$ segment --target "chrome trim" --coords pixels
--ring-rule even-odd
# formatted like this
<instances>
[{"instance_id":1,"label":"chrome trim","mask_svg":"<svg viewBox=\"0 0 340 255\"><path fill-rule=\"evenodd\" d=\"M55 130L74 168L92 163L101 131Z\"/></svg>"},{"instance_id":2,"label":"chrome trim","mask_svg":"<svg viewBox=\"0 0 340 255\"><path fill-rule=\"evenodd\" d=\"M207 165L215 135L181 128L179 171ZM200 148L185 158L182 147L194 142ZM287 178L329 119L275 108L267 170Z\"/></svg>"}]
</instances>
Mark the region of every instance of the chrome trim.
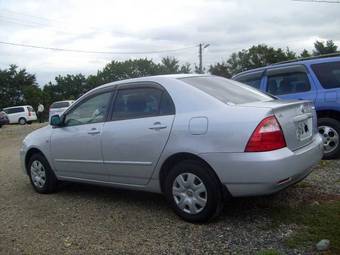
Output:
<instances>
[{"instance_id":1,"label":"chrome trim","mask_svg":"<svg viewBox=\"0 0 340 255\"><path fill-rule=\"evenodd\" d=\"M103 163L103 161L99 160L83 160L67 159L55 159L55 162L62 162L77 163Z\"/></svg>"},{"instance_id":2,"label":"chrome trim","mask_svg":"<svg viewBox=\"0 0 340 255\"><path fill-rule=\"evenodd\" d=\"M55 159L56 162L81 163L100 163L109 164L126 165L139 165L148 166L152 165L152 162L148 162L130 161L110 161L92 160L84 160L66 159Z\"/></svg>"},{"instance_id":3,"label":"chrome trim","mask_svg":"<svg viewBox=\"0 0 340 255\"><path fill-rule=\"evenodd\" d=\"M131 161L105 161L102 163L107 164L111 164L126 165L143 165L148 166L152 165L152 162L147 162Z\"/></svg>"}]
</instances>

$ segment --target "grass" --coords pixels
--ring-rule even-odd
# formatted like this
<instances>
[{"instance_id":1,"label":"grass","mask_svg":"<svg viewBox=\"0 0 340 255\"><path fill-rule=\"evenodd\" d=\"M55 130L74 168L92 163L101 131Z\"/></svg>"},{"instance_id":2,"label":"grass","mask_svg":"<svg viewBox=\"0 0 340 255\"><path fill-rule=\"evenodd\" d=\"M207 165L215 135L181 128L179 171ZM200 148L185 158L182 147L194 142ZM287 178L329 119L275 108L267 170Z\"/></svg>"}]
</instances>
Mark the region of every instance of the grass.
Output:
<instances>
[{"instance_id":1,"label":"grass","mask_svg":"<svg viewBox=\"0 0 340 255\"><path fill-rule=\"evenodd\" d=\"M257 253L256 255L281 255L281 253L275 250L271 249L267 250L263 250Z\"/></svg>"},{"instance_id":2,"label":"grass","mask_svg":"<svg viewBox=\"0 0 340 255\"><path fill-rule=\"evenodd\" d=\"M290 248L313 246L321 239L329 239L331 244L329 254L340 254L340 201L334 201L332 202L322 203L319 205L309 205L298 208L273 208L272 214L273 222L273 226L276 227L283 223L288 224L296 224L300 226L296 232L285 241ZM265 254L272 254L270 253L262 253Z\"/></svg>"}]
</instances>

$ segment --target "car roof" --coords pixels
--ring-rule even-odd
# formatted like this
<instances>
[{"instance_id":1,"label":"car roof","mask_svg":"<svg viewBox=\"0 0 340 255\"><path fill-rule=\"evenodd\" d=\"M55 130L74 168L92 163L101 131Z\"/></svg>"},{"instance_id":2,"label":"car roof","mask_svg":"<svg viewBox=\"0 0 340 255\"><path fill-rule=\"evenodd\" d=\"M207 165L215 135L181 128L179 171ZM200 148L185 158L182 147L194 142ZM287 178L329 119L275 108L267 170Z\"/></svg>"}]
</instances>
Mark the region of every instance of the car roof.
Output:
<instances>
[{"instance_id":1,"label":"car roof","mask_svg":"<svg viewBox=\"0 0 340 255\"><path fill-rule=\"evenodd\" d=\"M3 108L3 110L8 109L22 107L33 107L30 105L22 105L18 106L15 106Z\"/></svg>"},{"instance_id":2,"label":"car roof","mask_svg":"<svg viewBox=\"0 0 340 255\"><path fill-rule=\"evenodd\" d=\"M167 75L162 75L148 76L136 78L127 79L113 82L102 85L94 89L99 89L111 86L113 86L121 84L139 82L160 82L166 80L176 80L184 78L195 77L202 77L207 76L211 76L213 75L201 74L165 74Z\"/></svg>"},{"instance_id":3,"label":"car roof","mask_svg":"<svg viewBox=\"0 0 340 255\"><path fill-rule=\"evenodd\" d=\"M242 75L254 73L264 71L269 68L275 68L286 67L294 65L300 65L305 64L309 65L318 63L322 63L340 61L340 56L339 54L335 54L331 55L331 53L329 56L325 55L320 57L314 57L302 59L298 59L290 61L281 62L273 64L263 67L253 69L238 73L232 77L233 79L237 77Z\"/></svg>"}]
</instances>

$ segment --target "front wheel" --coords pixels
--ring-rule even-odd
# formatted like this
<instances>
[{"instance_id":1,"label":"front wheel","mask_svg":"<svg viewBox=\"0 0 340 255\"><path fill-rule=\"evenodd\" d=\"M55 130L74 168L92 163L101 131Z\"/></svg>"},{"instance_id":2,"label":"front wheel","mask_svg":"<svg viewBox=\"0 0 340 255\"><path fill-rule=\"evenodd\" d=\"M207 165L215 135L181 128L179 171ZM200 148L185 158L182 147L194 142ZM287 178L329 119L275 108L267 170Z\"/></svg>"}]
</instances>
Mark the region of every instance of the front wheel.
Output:
<instances>
[{"instance_id":1,"label":"front wheel","mask_svg":"<svg viewBox=\"0 0 340 255\"><path fill-rule=\"evenodd\" d=\"M198 161L192 160L186 160L179 163L172 168L166 178L165 183L165 194L168 201L174 210L176 214L185 220L191 222L205 222L211 219L215 216L218 216L223 206L221 184L210 168Z\"/></svg>"},{"instance_id":2,"label":"front wheel","mask_svg":"<svg viewBox=\"0 0 340 255\"><path fill-rule=\"evenodd\" d=\"M28 164L27 167L31 183L34 189L39 193L48 194L46 193L51 193L55 191L57 186L57 181L56 177L54 173L51 169L48 162L42 154L34 154L30 159Z\"/></svg>"},{"instance_id":3,"label":"front wheel","mask_svg":"<svg viewBox=\"0 0 340 255\"><path fill-rule=\"evenodd\" d=\"M340 155L339 137L340 135L340 122L334 119L330 118L320 118L318 121L318 129L321 136L322 136L324 148L324 159L331 159L338 158Z\"/></svg>"}]
</instances>

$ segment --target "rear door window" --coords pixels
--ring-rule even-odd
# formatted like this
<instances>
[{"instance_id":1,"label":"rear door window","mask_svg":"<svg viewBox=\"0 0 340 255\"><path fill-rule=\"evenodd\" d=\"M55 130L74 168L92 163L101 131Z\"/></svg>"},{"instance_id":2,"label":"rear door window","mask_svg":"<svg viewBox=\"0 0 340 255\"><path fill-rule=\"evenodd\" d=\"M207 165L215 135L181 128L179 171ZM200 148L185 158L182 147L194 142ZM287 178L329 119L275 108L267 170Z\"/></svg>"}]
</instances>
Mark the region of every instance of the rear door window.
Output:
<instances>
[{"instance_id":1,"label":"rear door window","mask_svg":"<svg viewBox=\"0 0 340 255\"><path fill-rule=\"evenodd\" d=\"M313 70L322 86L326 89L339 88L340 88L340 61L336 62L332 62L315 64L311 65L312 70Z\"/></svg>"},{"instance_id":2,"label":"rear door window","mask_svg":"<svg viewBox=\"0 0 340 255\"><path fill-rule=\"evenodd\" d=\"M159 89L153 88L132 88L130 89L122 89L118 90L117 96L116 96L113 115L113 119L131 119L138 118L155 116L160 115L160 108L163 91ZM168 112L169 110L167 104L168 104L164 98L163 107L163 111Z\"/></svg>"},{"instance_id":3,"label":"rear door window","mask_svg":"<svg viewBox=\"0 0 340 255\"><path fill-rule=\"evenodd\" d=\"M24 108L22 107L14 107L16 108L5 109L4 111L8 114L13 114L17 113L24 112Z\"/></svg>"},{"instance_id":4,"label":"rear door window","mask_svg":"<svg viewBox=\"0 0 340 255\"><path fill-rule=\"evenodd\" d=\"M230 104L239 104L260 101L268 101L273 100L273 98L251 87L238 82L220 77L210 76L202 76L198 77L190 77L179 79L206 93L225 103Z\"/></svg>"},{"instance_id":5,"label":"rear door window","mask_svg":"<svg viewBox=\"0 0 340 255\"><path fill-rule=\"evenodd\" d=\"M309 91L311 90L311 86L307 75L305 72L294 72L290 73L283 73L275 75L269 76L268 75L267 86L267 92L273 95L283 95L288 94L299 93Z\"/></svg>"}]
</instances>

